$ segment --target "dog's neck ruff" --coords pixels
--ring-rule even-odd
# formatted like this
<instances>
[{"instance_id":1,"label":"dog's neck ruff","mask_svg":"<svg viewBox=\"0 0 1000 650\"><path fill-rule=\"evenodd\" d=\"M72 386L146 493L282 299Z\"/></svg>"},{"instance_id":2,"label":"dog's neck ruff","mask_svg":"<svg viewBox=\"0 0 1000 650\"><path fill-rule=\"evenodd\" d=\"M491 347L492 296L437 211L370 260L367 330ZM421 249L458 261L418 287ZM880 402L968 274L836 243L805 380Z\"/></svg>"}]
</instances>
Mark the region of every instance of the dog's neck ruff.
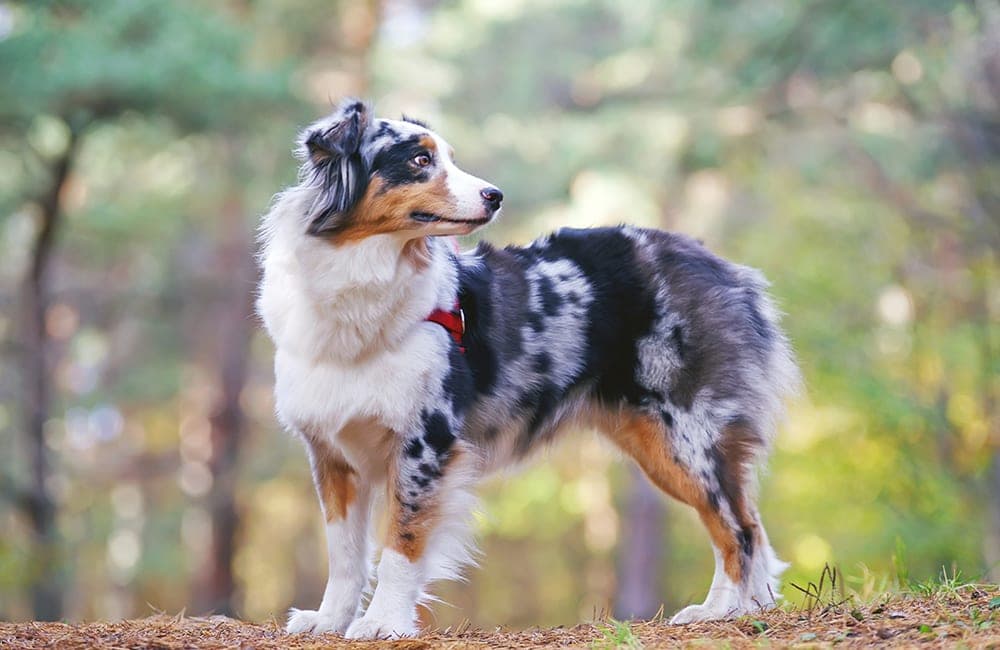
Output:
<instances>
[{"instance_id":1,"label":"dog's neck ruff","mask_svg":"<svg viewBox=\"0 0 1000 650\"><path fill-rule=\"evenodd\" d=\"M392 235L376 235L355 243L333 246L321 239L306 234L300 215L304 214L311 195L300 189L293 189L280 197L266 218L262 231L263 252L262 256L263 278L257 307L271 336L282 354L318 363L351 364L396 348L435 310L449 310L454 304L457 293L457 269L449 260L448 245L428 240L429 260L417 261L403 253L405 242Z\"/></svg>"}]
</instances>

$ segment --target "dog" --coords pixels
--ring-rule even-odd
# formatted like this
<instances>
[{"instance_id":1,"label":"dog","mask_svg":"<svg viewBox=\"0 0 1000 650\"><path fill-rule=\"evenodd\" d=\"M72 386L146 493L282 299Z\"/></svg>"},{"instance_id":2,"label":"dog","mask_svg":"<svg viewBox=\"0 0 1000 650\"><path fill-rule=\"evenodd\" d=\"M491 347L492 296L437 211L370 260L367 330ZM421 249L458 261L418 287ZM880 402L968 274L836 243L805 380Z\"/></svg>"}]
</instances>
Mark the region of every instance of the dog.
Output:
<instances>
[{"instance_id":1,"label":"dog","mask_svg":"<svg viewBox=\"0 0 1000 650\"><path fill-rule=\"evenodd\" d=\"M458 168L449 144L418 119L376 119L367 103L351 99L303 131L298 152L302 164L297 184L276 196L260 227L262 276L256 308L275 346L275 398L278 421L305 443L326 524L329 578L318 610L290 610L287 632L332 632L359 639L406 637L418 634L417 608L433 580L456 577L472 557L469 520L477 481L519 461L569 429L595 428L635 461L660 490L696 509L711 538L716 568L706 601L679 611L671 621L676 624L732 617L775 606L783 568L767 539L756 505L755 475L798 379L797 366L760 272L724 261L687 236L629 226L559 230L525 247L496 248L483 242L472 252L459 252L454 237L474 232L497 217L504 197L497 187ZM377 570L373 566L376 507L386 512L388 524ZM363 597L374 576L377 582L366 608Z\"/></svg>"}]
</instances>

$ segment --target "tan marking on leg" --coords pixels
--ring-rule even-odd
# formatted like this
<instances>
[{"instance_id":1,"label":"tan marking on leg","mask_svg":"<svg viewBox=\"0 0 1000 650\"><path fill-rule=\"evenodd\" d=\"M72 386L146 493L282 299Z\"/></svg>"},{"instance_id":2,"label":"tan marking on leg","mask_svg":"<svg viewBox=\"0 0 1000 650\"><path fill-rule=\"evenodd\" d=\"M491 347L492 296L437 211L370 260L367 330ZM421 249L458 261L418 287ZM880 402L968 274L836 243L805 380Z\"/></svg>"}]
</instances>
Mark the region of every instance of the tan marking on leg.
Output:
<instances>
[{"instance_id":1,"label":"tan marking on leg","mask_svg":"<svg viewBox=\"0 0 1000 650\"><path fill-rule=\"evenodd\" d=\"M441 466L441 478L436 479L437 483L434 490L420 498L418 511L414 512L403 505L404 501L399 493L399 486L393 485L394 479L390 478L390 484L388 489L390 520L388 535L388 546L399 552L412 562L423 556L430 535L440 520L440 490L448 487L442 485L450 468L456 464L462 454L458 445L452 448L448 458ZM390 472L390 477L397 476L394 466Z\"/></svg>"},{"instance_id":2,"label":"tan marking on leg","mask_svg":"<svg viewBox=\"0 0 1000 650\"><path fill-rule=\"evenodd\" d=\"M725 571L737 585L741 582L743 571L740 559L740 546L733 530L724 520L719 510L713 508L704 486L686 468L674 461L669 445L669 433L663 424L653 417L631 413L623 413L608 430L608 435L618 446L638 463L650 480L662 490L680 501L695 508L708 531L713 542L723 555Z\"/></svg>"},{"instance_id":3,"label":"tan marking on leg","mask_svg":"<svg viewBox=\"0 0 1000 650\"><path fill-rule=\"evenodd\" d=\"M346 518L349 506L355 501L357 494L357 474L340 453L336 451L327 443L321 439L308 437L306 439L310 449L315 485L319 494L325 516L328 523Z\"/></svg>"},{"instance_id":4,"label":"tan marking on leg","mask_svg":"<svg viewBox=\"0 0 1000 650\"><path fill-rule=\"evenodd\" d=\"M760 435L747 424L733 424L724 428L718 445L720 465L718 475L721 489L728 501L739 526L750 534L755 553L759 543L759 519L755 505L755 493L751 465L755 457L765 444Z\"/></svg>"},{"instance_id":5,"label":"tan marking on leg","mask_svg":"<svg viewBox=\"0 0 1000 650\"><path fill-rule=\"evenodd\" d=\"M722 493L728 502L739 529L740 557L741 565L745 571L760 547L760 517L757 512L756 501L756 487L751 465L755 457L764 447L764 440L749 424L732 424L723 428L718 444L719 453L716 459L720 465L715 469Z\"/></svg>"},{"instance_id":6,"label":"tan marking on leg","mask_svg":"<svg viewBox=\"0 0 1000 650\"><path fill-rule=\"evenodd\" d=\"M423 556L430 533L437 522L437 510L435 500L426 500L421 503L421 511L404 518L395 513L392 517L389 532L390 542L389 546L403 555L412 562Z\"/></svg>"}]
</instances>

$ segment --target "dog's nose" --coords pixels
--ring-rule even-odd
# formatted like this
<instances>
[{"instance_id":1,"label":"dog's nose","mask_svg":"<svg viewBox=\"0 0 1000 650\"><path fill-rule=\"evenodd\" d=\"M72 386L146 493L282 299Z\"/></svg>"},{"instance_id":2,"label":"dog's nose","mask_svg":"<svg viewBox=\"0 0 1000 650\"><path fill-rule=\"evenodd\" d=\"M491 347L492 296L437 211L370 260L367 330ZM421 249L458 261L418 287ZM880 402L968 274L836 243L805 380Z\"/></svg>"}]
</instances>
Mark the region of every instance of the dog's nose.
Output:
<instances>
[{"instance_id":1,"label":"dog's nose","mask_svg":"<svg viewBox=\"0 0 1000 650\"><path fill-rule=\"evenodd\" d=\"M498 188L492 187L488 187L481 190L480 194L489 207L494 211L499 210L503 197L503 193Z\"/></svg>"}]
</instances>

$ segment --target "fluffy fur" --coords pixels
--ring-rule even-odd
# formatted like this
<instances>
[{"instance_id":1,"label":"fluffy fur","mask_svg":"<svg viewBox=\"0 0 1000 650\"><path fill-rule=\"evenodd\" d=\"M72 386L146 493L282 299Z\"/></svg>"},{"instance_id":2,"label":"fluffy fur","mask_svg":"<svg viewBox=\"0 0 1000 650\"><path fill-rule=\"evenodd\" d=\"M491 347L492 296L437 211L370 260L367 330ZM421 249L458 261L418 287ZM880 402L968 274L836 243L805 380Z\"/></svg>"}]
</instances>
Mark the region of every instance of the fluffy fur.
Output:
<instances>
[{"instance_id":1,"label":"fluffy fur","mask_svg":"<svg viewBox=\"0 0 1000 650\"><path fill-rule=\"evenodd\" d=\"M712 539L717 568L706 601L677 613L674 624L730 617L773 606L783 565L772 551L755 505L754 467L765 455L782 412L783 399L799 382L795 362L760 273L715 257L700 244L682 235L629 227L558 231L527 246L498 249L484 243L471 253L459 253L450 235L467 234L496 217L503 196L495 187L455 167L450 146L419 121L374 119L367 105L351 99L303 132L299 153L303 163L299 183L277 196L261 228L263 276L257 308L275 345L276 405L279 421L306 443L327 527L330 573L322 603L316 611L291 610L289 632L340 632L351 638L400 637L418 633L416 608L433 580L456 577L471 557L468 532L473 487L483 476L515 462L576 425L596 428L636 461L661 490L696 508ZM372 578L372 507L384 503L390 521L370 605L363 607L362 593ZM453 309L457 299L465 315L464 353L443 326L425 320L432 311Z\"/></svg>"}]
</instances>

